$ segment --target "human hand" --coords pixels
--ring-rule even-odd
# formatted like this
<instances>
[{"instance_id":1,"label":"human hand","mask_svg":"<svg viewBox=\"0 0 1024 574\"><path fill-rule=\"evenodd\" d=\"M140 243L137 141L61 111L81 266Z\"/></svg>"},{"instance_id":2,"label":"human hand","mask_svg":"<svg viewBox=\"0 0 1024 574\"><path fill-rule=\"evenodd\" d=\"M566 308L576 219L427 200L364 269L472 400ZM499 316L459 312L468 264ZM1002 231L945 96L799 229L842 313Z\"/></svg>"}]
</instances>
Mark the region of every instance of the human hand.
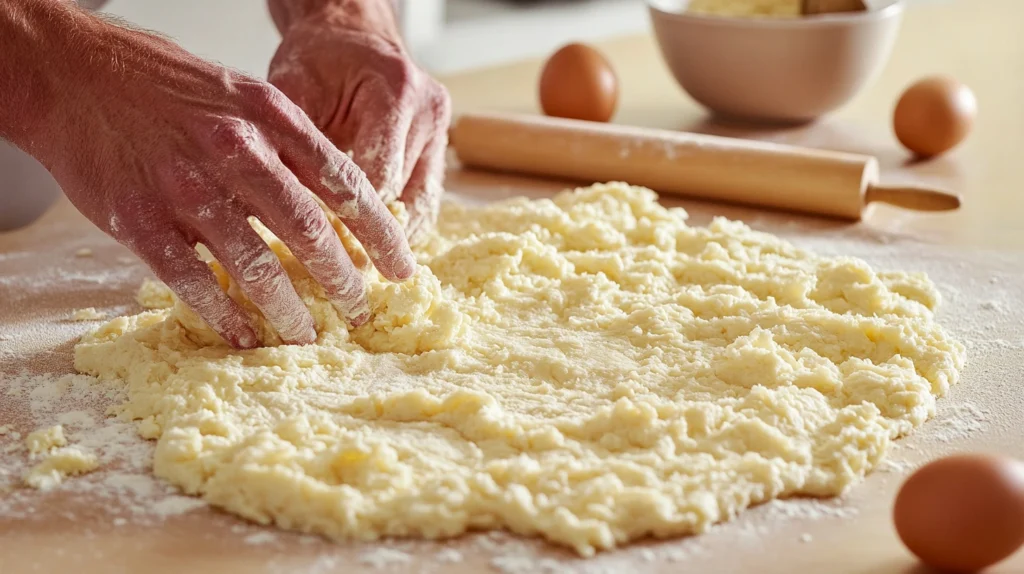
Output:
<instances>
[{"instance_id":1,"label":"human hand","mask_svg":"<svg viewBox=\"0 0 1024 574\"><path fill-rule=\"evenodd\" d=\"M303 344L315 341L314 322L278 260L247 220L256 216L289 247L343 315L356 325L369 319L364 282L310 190L332 209L363 245L380 273L390 280L403 280L413 275L415 262L401 227L354 162L334 147L301 110L272 85L202 60L164 39L110 24L83 13L77 14L80 37L88 39L75 78L64 79L75 87L75 101L62 110L38 155L54 175L69 198L90 220L140 256L173 291L232 346L248 348L260 344L244 310L222 291L208 266L198 258L194 246L203 243L288 343Z\"/></svg>"},{"instance_id":2,"label":"human hand","mask_svg":"<svg viewBox=\"0 0 1024 574\"><path fill-rule=\"evenodd\" d=\"M322 5L314 11L288 4L288 0L279 0L270 6L284 38L270 65L268 80L299 105L338 148L353 151L353 157L385 203L401 199L410 215L407 232L413 241L435 223L441 199L448 128L451 117L451 103L446 89L413 63L402 45L390 9L383 0L313 2Z\"/></svg>"}]
</instances>

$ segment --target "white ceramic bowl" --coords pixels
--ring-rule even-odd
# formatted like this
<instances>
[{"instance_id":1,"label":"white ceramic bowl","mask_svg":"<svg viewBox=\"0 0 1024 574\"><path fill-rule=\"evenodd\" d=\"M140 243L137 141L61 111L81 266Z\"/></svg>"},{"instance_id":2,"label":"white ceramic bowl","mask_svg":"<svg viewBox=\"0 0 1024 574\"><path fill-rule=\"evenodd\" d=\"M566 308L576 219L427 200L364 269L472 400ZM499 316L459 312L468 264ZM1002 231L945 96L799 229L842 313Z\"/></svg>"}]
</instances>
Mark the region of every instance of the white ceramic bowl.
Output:
<instances>
[{"instance_id":1,"label":"white ceramic bowl","mask_svg":"<svg viewBox=\"0 0 1024 574\"><path fill-rule=\"evenodd\" d=\"M813 120L844 105L873 80L886 64L898 34L903 12L903 4L898 0L873 11L787 18L712 16L685 12L687 0L647 0L654 30L663 57L680 86L699 103L718 114L757 121L798 122Z\"/></svg>"}]
</instances>

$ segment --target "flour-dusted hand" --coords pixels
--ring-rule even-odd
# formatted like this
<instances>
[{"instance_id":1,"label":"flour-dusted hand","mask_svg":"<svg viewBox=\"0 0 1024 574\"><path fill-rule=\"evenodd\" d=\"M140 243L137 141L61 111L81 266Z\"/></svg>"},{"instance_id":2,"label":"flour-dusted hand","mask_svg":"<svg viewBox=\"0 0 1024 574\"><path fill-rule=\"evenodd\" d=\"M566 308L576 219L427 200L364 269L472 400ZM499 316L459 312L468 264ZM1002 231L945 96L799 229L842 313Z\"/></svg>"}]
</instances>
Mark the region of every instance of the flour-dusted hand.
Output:
<instances>
[{"instance_id":1,"label":"flour-dusted hand","mask_svg":"<svg viewBox=\"0 0 1024 574\"><path fill-rule=\"evenodd\" d=\"M299 105L339 149L349 150L385 203L401 199L410 215L408 234L413 240L435 223L441 196L451 105L446 89L413 63L402 44L389 0L270 0L270 9L284 38L270 66L269 80Z\"/></svg>"},{"instance_id":2,"label":"flour-dusted hand","mask_svg":"<svg viewBox=\"0 0 1024 574\"><path fill-rule=\"evenodd\" d=\"M196 256L195 245L204 244L288 343L305 344L316 339L313 320L275 255L249 223L250 216L258 218L287 244L340 310L356 325L370 317L363 280L310 190L332 209L367 249L379 271L390 280L404 280L413 274L415 263L402 230L355 162L335 148L298 107L271 85L199 59L168 40L111 24L63 3L30 1L23 4L23 26L11 25L26 43L33 41L33 27L65 23L60 31L71 38L50 48L67 48L45 59L55 65L40 82L62 95L20 142L48 167L72 202L97 225L140 256L171 289L229 343L241 348L260 344L247 314L221 289L207 265Z\"/></svg>"}]
</instances>

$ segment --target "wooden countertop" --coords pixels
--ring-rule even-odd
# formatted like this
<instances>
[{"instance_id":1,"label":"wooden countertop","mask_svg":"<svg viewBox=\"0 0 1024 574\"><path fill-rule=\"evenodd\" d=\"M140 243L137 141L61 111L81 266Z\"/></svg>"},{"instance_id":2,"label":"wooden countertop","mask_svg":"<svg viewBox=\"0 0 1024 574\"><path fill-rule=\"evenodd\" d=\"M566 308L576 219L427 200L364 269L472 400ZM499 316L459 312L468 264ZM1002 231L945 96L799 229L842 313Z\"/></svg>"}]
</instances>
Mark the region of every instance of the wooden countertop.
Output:
<instances>
[{"instance_id":1,"label":"wooden countertop","mask_svg":"<svg viewBox=\"0 0 1024 574\"><path fill-rule=\"evenodd\" d=\"M923 179L961 191L967 202L955 213L919 215L881 206L860 225L964 249L1017 251L1024 247L1024 228L1018 222L1024 203L1024 42L1019 41L1024 4L1019 0L957 1L909 7L891 62L877 81L841 112L809 127L766 130L716 123L679 90L666 70L650 36L625 38L601 44L620 75L623 96L616 122L757 138L874 154L880 159L886 177ZM0 572L170 573L495 572L494 544L560 560L569 556L533 541L510 546L476 535L445 543L411 543L403 546L405 559L373 566L373 545L331 543L258 527L208 509L135 523L125 501L66 492L18 494L26 499L16 504L0 488ZM13 338L0 338L0 374L71 372L70 347L85 325L48 330L33 327L62 325L73 308L126 305L147 270L126 260L127 251L102 235L63 201L41 221L27 229L0 237L0 283L0 334L13 333ZM873 475L841 504L851 511L827 511L824 520L801 514L779 523L771 512L758 509L695 545L682 541L647 543L602 558L603 572L757 572L761 573L826 572L833 574L923 574L896 539L888 514L897 478L883 473ZM980 116L968 141L951 155L926 163L911 163L891 133L890 116L898 93L913 80L931 73L949 73L973 87L979 100ZM540 62L523 63L443 78L452 93L456 113L471 110L536 111L535 88ZM453 170L447 186L455 194L491 198L524 193L541 195L559 188L559 184ZM957 447L994 449L1024 457L1024 427L1014 409L995 409L992 431L959 442ZM755 219L756 211L682 200L698 221L717 214ZM25 413L15 411L0 389L0 425L10 423L23 432L32 430ZM1021 353L1009 352L986 362L984 368L1019 369ZM549 567L535 561L514 572L562 572L563 562ZM450 564L433 558L446 547L460 550L462 561ZM1024 554L992 572L1024 572ZM96 254L84 262L71 256L79 247L90 247ZM102 280L60 281L84 277L91 264ZM112 516L128 516L127 526L113 522ZM2 511L20 503L21 514ZM649 561L638 549L657 551ZM571 567L585 573L587 566L573 561Z\"/></svg>"}]
</instances>

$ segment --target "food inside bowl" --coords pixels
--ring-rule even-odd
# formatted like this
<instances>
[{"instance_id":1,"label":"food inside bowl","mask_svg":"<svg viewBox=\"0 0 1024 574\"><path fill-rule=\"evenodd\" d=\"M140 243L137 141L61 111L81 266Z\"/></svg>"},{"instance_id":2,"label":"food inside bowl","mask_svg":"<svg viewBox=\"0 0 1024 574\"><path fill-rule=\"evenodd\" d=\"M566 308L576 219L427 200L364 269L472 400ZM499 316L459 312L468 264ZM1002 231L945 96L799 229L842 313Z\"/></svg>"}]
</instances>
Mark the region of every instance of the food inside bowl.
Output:
<instances>
[{"instance_id":1,"label":"food inside bowl","mask_svg":"<svg viewBox=\"0 0 1024 574\"><path fill-rule=\"evenodd\" d=\"M733 17L799 17L801 13L801 0L692 0L684 5L685 12L710 15Z\"/></svg>"},{"instance_id":2,"label":"food inside bowl","mask_svg":"<svg viewBox=\"0 0 1024 574\"><path fill-rule=\"evenodd\" d=\"M898 0L650 0L657 8L671 12L730 18L786 18L813 17L823 15L881 9Z\"/></svg>"}]
</instances>

